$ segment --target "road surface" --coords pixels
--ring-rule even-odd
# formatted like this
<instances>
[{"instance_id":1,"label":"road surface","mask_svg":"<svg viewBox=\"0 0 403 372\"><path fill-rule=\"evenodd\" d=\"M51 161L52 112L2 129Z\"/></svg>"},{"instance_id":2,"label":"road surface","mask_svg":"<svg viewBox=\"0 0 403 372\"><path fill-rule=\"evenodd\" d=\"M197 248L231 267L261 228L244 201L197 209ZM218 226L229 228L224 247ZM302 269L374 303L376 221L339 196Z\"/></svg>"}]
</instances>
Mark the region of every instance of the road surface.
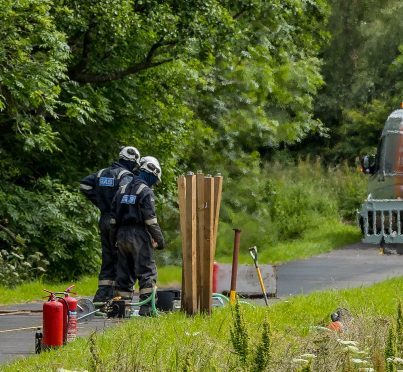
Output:
<instances>
[{"instance_id":1,"label":"road surface","mask_svg":"<svg viewBox=\"0 0 403 372\"><path fill-rule=\"evenodd\" d=\"M390 255L379 255L379 248L372 245L366 245L361 243L357 243L341 249L334 250L328 253L315 256L305 260L300 260L286 263L277 267L277 296L282 297L299 294L306 294L315 291L329 289L337 289L359 287L364 285L368 285L394 277L403 276L403 255L394 254Z\"/></svg>"}]
</instances>

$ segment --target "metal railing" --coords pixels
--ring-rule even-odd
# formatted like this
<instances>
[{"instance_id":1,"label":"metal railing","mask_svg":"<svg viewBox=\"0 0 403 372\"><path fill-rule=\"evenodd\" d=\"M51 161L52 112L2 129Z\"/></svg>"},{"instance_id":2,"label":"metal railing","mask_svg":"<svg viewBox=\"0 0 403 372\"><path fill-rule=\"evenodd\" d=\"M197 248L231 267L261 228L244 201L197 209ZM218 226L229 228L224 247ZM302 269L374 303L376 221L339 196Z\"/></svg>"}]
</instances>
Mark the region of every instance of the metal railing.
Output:
<instances>
[{"instance_id":1,"label":"metal railing","mask_svg":"<svg viewBox=\"0 0 403 372\"><path fill-rule=\"evenodd\" d=\"M388 243L403 243L403 228L402 224L403 220L403 200L397 199L368 199L363 205L361 209L358 213L358 221L363 234L363 242L375 244Z\"/></svg>"}]
</instances>

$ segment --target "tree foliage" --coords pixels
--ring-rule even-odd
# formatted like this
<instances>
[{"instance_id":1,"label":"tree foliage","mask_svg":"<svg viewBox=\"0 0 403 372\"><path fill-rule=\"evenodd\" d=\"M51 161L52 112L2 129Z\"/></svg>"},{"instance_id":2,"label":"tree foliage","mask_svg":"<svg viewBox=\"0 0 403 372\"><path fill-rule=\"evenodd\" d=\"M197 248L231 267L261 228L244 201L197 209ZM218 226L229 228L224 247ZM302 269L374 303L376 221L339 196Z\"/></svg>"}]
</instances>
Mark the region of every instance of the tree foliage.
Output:
<instances>
[{"instance_id":1,"label":"tree foliage","mask_svg":"<svg viewBox=\"0 0 403 372\"><path fill-rule=\"evenodd\" d=\"M76 0L0 0L0 145L2 182L0 186L0 246L7 249L25 242L24 249L40 250L50 263L50 276L57 272L52 264L62 264L66 271L74 275L93 270L97 266L96 211L83 200L76 190L79 179L90 172L104 167L115 158L120 144L134 144L145 155L151 154L162 160L164 179L159 207L174 212L175 176L192 166L214 171L228 169L228 177L239 177L252 167L259 168L259 156L281 142L294 143L313 131L322 131L322 124L312 115L314 98L323 81L320 74L319 52L328 35L324 28L329 10L324 0L224 1L89 0L84 2ZM166 228L177 229L167 223Z\"/></svg>"},{"instance_id":2,"label":"tree foliage","mask_svg":"<svg viewBox=\"0 0 403 372\"><path fill-rule=\"evenodd\" d=\"M403 42L401 37L403 30L403 3L398 0L362 0L350 1L331 0L332 11L328 28L332 35L331 43L323 51L323 73L325 85L320 91L315 103L316 116L330 129L327 138L310 138L305 144L315 146L314 152L324 154L328 160L334 162L343 159L353 160L356 156L368 153L374 153L386 118L392 111L398 109L403 96L402 74L403 70Z\"/></svg>"}]
</instances>

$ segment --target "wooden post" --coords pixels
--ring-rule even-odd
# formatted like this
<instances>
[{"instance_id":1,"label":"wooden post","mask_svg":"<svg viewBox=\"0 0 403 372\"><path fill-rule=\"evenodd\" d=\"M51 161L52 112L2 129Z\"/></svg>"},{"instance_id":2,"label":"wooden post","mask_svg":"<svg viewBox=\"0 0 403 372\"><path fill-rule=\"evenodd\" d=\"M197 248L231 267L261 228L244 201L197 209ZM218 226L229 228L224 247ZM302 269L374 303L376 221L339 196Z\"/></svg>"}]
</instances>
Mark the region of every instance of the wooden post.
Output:
<instances>
[{"instance_id":1,"label":"wooden post","mask_svg":"<svg viewBox=\"0 0 403 372\"><path fill-rule=\"evenodd\" d=\"M213 274L214 244L214 180L211 176L204 178L204 198L205 202L204 219L204 239L202 268L203 274L203 289L201 293L201 302L200 311L209 314L211 313L212 301Z\"/></svg>"},{"instance_id":2,"label":"wooden post","mask_svg":"<svg viewBox=\"0 0 403 372\"><path fill-rule=\"evenodd\" d=\"M204 213L205 209L204 186L204 176L202 172L198 171L196 176L197 192L197 235L196 254L197 266L196 264L197 276L197 296L198 308L200 310L202 293L205 291L204 286L205 278L204 280L205 272L203 266L205 252L204 251Z\"/></svg>"},{"instance_id":3,"label":"wooden post","mask_svg":"<svg viewBox=\"0 0 403 372\"><path fill-rule=\"evenodd\" d=\"M197 288L196 265L196 177L193 173L189 172L186 178L186 249L183 256L184 262L183 262L185 289L184 290L184 302L185 306L183 308L185 312L191 315L195 314L197 311Z\"/></svg>"},{"instance_id":4,"label":"wooden post","mask_svg":"<svg viewBox=\"0 0 403 372\"><path fill-rule=\"evenodd\" d=\"M183 261L182 268L182 307L185 308L186 306L185 301L186 283L185 272L186 250L187 246L186 239L186 176L179 176L177 180L178 186L178 199L180 218L180 227L182 246L182 263Z\"/></svg>"},{"instance_id":5,"label":"wooden post","mask_svg":"<svg viewBox=\"0 0 403 372\"><path fill-rule=\"evenodd\" d=\"M213 261L215 256L216 246L218 231L219 216L221 204L222 197L222 193L223 177L219 174L217 174L214 178L214 233L213 254Z\"/></svg>"},{"instance_id":6,"label":"wooden post","mask_svg":"<svg viewBox=\"0 0 403 372\"><path fill-rule=\"evenodd\" d=\"M218 175L214 177L209 176L205 177L200 170L196 175L190 172L185 176L178 177L178 191L180 218L180 224L182 240L182 309L191 316L199 311L211 314L213 281L213 266L217 236L219 214L221 202L222 182L222 177Z\"/></svg>"}]
</instances>

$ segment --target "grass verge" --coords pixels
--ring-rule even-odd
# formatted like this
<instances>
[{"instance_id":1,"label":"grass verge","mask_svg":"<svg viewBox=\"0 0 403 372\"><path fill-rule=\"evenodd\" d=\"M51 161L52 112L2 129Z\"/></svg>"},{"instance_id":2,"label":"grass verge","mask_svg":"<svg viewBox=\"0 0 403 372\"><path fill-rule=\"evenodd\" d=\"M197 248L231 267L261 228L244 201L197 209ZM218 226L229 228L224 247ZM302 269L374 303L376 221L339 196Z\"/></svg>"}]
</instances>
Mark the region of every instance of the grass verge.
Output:
<instances>
[{"instance_id":1,"label":"grass verge","mask_svg":"<svg viewBox=\"0 0 403 372\"><path fill-rule=\"evenodd\" d=\"M165 314L157 318L136 318L86 339L80 339L61 349L20 360L3 367L4 371L23 371L27 370L46 371L62 368L73 370L106 371L120 371L139 370L143 371L190 370L200 370L205 371L239 369L239 356L230 335L235 323L243 329L244 343L247 363L244 370L255 370L254 358L259 347L266 318L270 322L271 331L266 353L270 353L268 369L279 371L297 371L301 367L292 360L304 353L314 354L313 371L345 371L346 363L356 363L355 352L360 352L360 360L368 367L375 367L379 370L385 370L384 351L389 329L396 321L396 311L398 300L402 298L403 290L403 276L383 282L372 286L346 290L317 292L306 296L298 296L273 305L268 308L263 307L241 306L240 322L234 315L234 310L228 307L215 310L212 316L201 316L187 317L180 313ZM329 314L338 307L344 307L350 311L352 318L343 334L322 331L312 327L329 323ZM340 339L356 341L358 350L349 349L340 343ZM397 347L394 354L403 353L403 348Z\"/></svg>"},{"instance_id":2,"label":"grass verge","mask_svg":"<svg viewBox=\"0 0 403 372\"><path fill-rule=\"evenodd\" d=\"M342 247L348 244L357 243L360 239L360 234L359 229L355 226L345 224L337 220L330 220L316 227L307 230L303 233L301 238L297 240L291 240L277 243L272 246L268 246L258 247L259 257L259 262L269 264L279 264L290 261L307 258L319 254L328 252L334 249ZM252 264L248 249L250 247L242 246L242 235L241 237L240 262ZM231 262L232 257L228 256L220 256L218 252L218 262Z\"/></svg>"},{"instance_id":3,"label":"grass verge","mask_svg":"<svg viewBox=\"0 0 403 372\"><path fill-rule=\"evenodd\" d=\"M90 277L85 277L77 281L61 283L44 282L40 280L24 284L12 289L0 286L0 304L10 304L33 301L42 300L41 296L44 296L43 288L58 291L62 291L73 283L75 286L74 291L81 296L90 296L94 295L97 288L98 279L95 275ZM168 287L169 286L178 285L181 279L181 269L176 266L165 266L158 269L158 282L160 286Z\"/></svg>"}]
</instances>

